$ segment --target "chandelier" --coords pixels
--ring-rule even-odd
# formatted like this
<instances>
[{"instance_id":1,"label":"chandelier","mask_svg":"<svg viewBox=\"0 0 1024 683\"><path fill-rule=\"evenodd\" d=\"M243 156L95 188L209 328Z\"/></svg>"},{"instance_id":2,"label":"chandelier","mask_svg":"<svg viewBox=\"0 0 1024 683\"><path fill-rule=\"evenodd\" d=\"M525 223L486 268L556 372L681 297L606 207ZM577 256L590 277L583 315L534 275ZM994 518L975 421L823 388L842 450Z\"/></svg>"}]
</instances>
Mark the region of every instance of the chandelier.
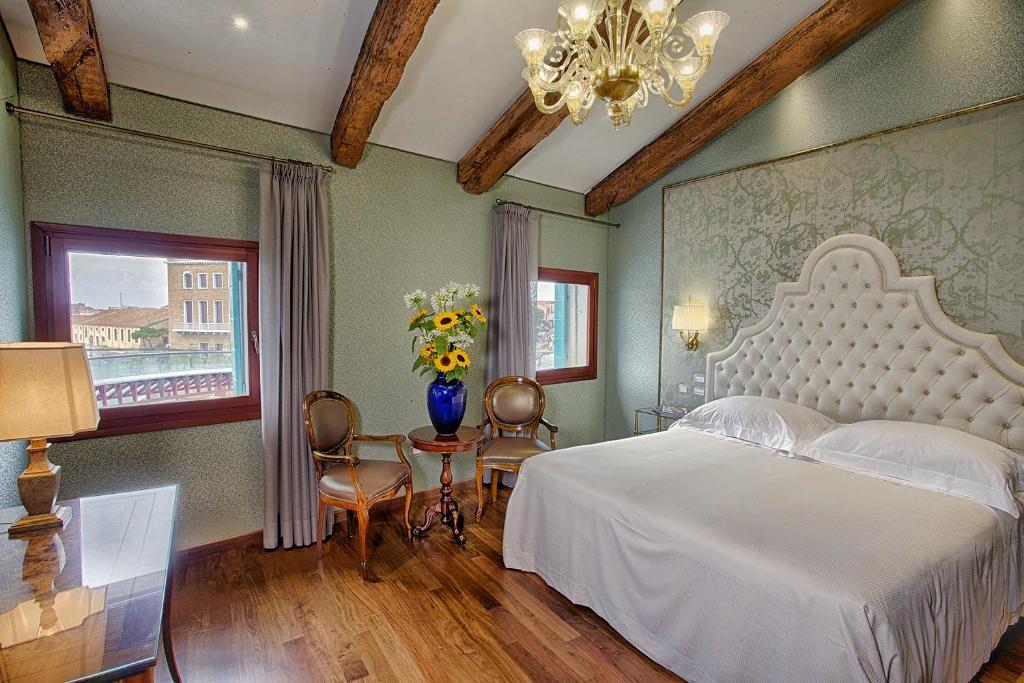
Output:
<instances>
[{"instance_id":1,"label":"chandelier","mask_svg":"<svg viewBox=\"0 0 1024 683\"><path fill-rule=\"evenodd\" d=\"M728 15L718 11L702 11L681 24L674 13L681 0L564 0L559 7L558 31L554 33L541 29L528 29L517 34L514 38L528 66L522 71L541 113L550 114L565 106L574 124L579 125L585 120L596 98L603 99L614 128L629 125L634 108L646 106L650 92L655 93L671 106L681 109L690 101L697 83L707 70L720 33L730 21Z\"/></svg>"}]
</instances>

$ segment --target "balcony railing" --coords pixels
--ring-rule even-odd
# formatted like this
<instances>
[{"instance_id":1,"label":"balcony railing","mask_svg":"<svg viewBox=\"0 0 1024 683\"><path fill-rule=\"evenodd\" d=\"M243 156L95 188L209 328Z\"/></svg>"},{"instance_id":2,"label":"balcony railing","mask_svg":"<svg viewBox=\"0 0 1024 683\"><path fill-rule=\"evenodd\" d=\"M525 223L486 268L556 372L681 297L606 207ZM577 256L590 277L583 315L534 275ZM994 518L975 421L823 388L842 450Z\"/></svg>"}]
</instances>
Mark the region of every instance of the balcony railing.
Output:
<instances>
[{"instance_id":1,"label":"balcony railing","mask_svg":"<svg viewBox=\"0 0 1024 683\"><path fill-rule=\"evenodd\" d=\"M147 402L186 400L219 396L224 397L234 395L233 371L229 368L215 368L215 369L183 371L165 374L142 375L105 380L95 381L96 400L101 407L109 407Z\"/></svg>"},{"instance_id":2,"label":"balcony railing","mask_svg":"<svg viewBox=\"0 0 1024 683\"><path fill-rule=\"evenodd\" d=\"M175 332L210 333L227 333L231 332L231 323L189 322L174 322L171 329Z\"/></svg>"}]
</instances>

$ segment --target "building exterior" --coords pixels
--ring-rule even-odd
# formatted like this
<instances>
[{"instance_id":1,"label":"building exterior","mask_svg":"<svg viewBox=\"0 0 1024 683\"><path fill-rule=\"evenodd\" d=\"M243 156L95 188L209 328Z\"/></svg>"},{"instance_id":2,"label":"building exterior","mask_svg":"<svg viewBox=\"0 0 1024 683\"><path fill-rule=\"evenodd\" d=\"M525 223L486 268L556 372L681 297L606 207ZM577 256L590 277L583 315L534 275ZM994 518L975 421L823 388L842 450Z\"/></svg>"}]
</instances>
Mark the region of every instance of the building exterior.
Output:
<instances>
[{"instance_id":1,"label":"building exterior","mask_svg":"<svg viewBox=\"0 0 1024 683\"><path fill-rule=\"evenodd\" d=\"M85 307L72 314L72 341L84 344L91 349L141 349L164 348L167 339L168 317L168 307L155 308L130 307L98 310ZM162 334L137 334L144 328L151 330L159 330Z\"/></svg>"},{"instance_id":2,"label":"building exterior","mask_svg":"<svg viewBox=\"0 0 1024 683\"><path fill-rule=\"evenodd\" d=\"M206 350L215 351L231 349L231 322L230 263L221 261L169 259L167 263L168 291L168 311L169 321L168 346L172 349Z\"/></svg>"}]
</instances>

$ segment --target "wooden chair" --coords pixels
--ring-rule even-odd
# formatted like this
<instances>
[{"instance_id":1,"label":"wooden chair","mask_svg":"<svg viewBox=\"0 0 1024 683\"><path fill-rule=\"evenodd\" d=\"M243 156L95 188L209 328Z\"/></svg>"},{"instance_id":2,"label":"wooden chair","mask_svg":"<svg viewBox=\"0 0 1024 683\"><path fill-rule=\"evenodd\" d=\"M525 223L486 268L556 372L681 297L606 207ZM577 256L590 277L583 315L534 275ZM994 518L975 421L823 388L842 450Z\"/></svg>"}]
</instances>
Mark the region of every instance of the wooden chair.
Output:
<instances>
[{"instance_id":1,"label":"wooden chair","mask_svg":"<svg viewBox=\"0 0 1024 683\"><path fill-rule=\"evenodd\" d=\"M409 516L413 493L412 469L401 447L407 437L400 435L365 435L355 433L355 410L351 401L337 392L323 390L310 393L304 398L303 411L307 436L318 475L318 499L317 556L322 559L322 541L320 531L323 527L326 507L330 505L346 509L349 538L353 536L353 516L358 519L359 548L362 578L368 579L367 550L367 537L370 508L377 504L397 497L399 489L405 487L404 521L407 539L413 538ZM385 460L361 460L353 451L353 442L392 442L400 462Z\"/></svg>"},{"instance_id":2,"label":"wooden chair","mask_svg":"<svg viewBox=\"0 0 1024 683\"><path fill-rule=\"evenodd\" d=\"M506 376L494 380L487 387L484 398L485 418L479 428L491 427L489 438L478 448L476 462L476 480L478 504L475 521L480 524L485 506L483 476L485 468L492 470L490 503L497 502L498 471L518 473L524 461L534 455L556 449L557 426L544 419L545 397L543 388L534 380L518 376ZM550 447L538 438L538 427L543 424L549 431ZM516 432L516 436L505 436L503 432ZM518 435L525 430L526 436Z\"/></svg>"}]
</instances>

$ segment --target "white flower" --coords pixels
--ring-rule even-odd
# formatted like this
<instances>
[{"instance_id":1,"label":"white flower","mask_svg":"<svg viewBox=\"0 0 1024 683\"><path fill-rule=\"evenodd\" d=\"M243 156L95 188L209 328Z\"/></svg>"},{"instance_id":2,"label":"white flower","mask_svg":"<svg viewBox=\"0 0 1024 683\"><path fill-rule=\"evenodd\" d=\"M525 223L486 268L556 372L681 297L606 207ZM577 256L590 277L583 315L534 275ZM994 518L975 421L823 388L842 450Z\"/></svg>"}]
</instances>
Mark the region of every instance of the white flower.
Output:
<instances>
[{"instance_id":1,"label":"white flower","mask_svg":"<svg viewBox=\"0 0 1024 683\"><path fill-rule=\"evenodd\" d=\"M464 298L471 299L476 298L480 293L480 287L475 284L468 283L463 286L462 291L462 295Z\"/></svg>"},{"instance_id":2,"label":"white flower","mask_svg":"<svg viewBox=\"0 0 1024 683\"><path fill-rule=\"evenodd\" d=\"M454 347L461 348L465 348L473 344L474 340L470 335L464 332L459 332L450 336L449 335L449 340Z\"/></svg>"},{"instance_id":3,"label":"white flower","mask_svg":"<svg viewBox=\"0 0 1024 683\"><path fill-rule=\"evenodd\" d=\"M423 307L422 306L427 296L422 289L419 289L405 295L403 298L406 307L410 309Z\"/></svg>"}]
</instances>

